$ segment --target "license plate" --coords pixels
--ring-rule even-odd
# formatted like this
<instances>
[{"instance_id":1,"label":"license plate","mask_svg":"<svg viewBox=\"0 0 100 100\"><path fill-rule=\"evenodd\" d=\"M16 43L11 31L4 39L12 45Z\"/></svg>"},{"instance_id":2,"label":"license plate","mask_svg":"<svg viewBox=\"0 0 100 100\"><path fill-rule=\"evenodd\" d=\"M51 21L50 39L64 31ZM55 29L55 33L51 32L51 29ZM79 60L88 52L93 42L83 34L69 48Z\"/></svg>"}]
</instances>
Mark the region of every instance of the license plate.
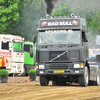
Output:
<instances>
[{"instance_id":1,"label":"license plate","mask_svg":"<svg viewBox=\"0 0 100 100\"><path fill-rule=\"evenodd\" d=\"M54 73L64 73L64 70L55 70Z\"/></svg>"}]
</instances>

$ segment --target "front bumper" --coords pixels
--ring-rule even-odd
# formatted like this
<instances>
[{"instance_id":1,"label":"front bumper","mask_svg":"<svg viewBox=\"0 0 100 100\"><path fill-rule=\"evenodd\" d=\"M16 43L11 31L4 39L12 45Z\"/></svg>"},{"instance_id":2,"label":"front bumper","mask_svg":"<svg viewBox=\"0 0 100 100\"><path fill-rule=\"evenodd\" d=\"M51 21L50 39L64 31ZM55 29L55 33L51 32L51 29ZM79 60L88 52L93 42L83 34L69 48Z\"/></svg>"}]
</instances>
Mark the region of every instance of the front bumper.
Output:
<instances>
[{"instance_id":1,"label":"front bumper","mask_svg":"<svg viewBox=\"0 0 100 100\"><path fill-rule=\"evenodd\" d=\"M37 68L36 73L37 71L37 76L46 75L80 75L84 74L84 69L68 69L64 70L66 69L62 70L64 69L59 70L55 69L56 70L38 70Z\"/></svg>"},{"instance_id":2,"label":"front bumper","mask_svg":"<svg viewBox=\"0 0 100 100\"><path fill-rule=\"evenodd\" d=\"M44 69L42 69L38 68L37 70L37 74L38 76L45 75L80 75L84 74L84 67L82 68L74 68L74 64L79 64L82 62L74 62L72 63L53 63L41 64L39 65L44 65L45 66Z\"/></svg>"}]
</instances>

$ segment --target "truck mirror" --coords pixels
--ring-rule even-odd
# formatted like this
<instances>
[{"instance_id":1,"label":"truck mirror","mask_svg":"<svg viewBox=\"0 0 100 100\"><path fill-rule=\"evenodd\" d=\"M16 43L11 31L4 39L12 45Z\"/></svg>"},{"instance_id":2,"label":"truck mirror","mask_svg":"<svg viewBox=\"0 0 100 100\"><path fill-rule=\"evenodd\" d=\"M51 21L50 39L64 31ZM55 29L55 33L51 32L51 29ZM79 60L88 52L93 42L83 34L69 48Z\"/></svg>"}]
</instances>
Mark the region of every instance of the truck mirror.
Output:
<instances>
[{"instance_id":1,"label":"truck mirror","mask_svg":"<svg viewBox=\"0 0 100 100\"><path fill-rule=\"evenodd\" d=\"M9 44L9 48L12 48L12 45L10 41Z\"/></svg>"},{"instance_id":2,"label":"truck mirror","mask_svg":"<svg viewBox=\"0 0 100 100\"><path fill-rule=\"evenodd\" d=\"M12 50L12 48L9 48L9 52L13 51Z\"/></svg>"},{"instance_id":3,"label":"truck mirror","mask_svg":"<svg viewBox=\"0 0 100 100\"><path fill-rule=\"evenodd\" d=\"M86 33L85 36L86 38L86 42L88 42L88 33Z\"/></svg>"},{"instance_id":4,"label":"truck mirror","mask_svg":"<svg viewBox=\"0 0 100 100\"><path fill-rule=\"evenodd\" d=\"M100 62L100 55L96 55L96 61L99 62Z\"/></svg>"},{"instance_id":5,"label":"truck mirror","mask_svg":"<svg viewBox=\"0 0 100 100\"><path fill-rule=\"evenodd\" d=\"M33 35L33 43L36 43L36 35Z\"/></svg>"},{"instance_id":6,"label":"truck mirror","mask_svg":"<svg viewBox=\"0 0 100 100\"><path fill-rule=\"evenodd\" d=\"M83 32L82 33L82 42L88 42L88 37L87 33Z\"/></svg>"},{"instance_id":7,"label":"truck mirror","mask_svg":"<svg viewBox=\"0 0 100 100\"><path fill-rule=\"evenodd\" d=\"M12 44L13 43L9 42L9 52L13 51L12 50Z\"/></svg>"},{"instance_id":8,"label":"truck mirror","mask_svg":"<svg viewBox=\"0 0 100 100\"><path fill-rule=\"evenodd\" d=\"M84 42L88 42L87 38L86 40L85 38Z\"/></svg>"}]
</instances>

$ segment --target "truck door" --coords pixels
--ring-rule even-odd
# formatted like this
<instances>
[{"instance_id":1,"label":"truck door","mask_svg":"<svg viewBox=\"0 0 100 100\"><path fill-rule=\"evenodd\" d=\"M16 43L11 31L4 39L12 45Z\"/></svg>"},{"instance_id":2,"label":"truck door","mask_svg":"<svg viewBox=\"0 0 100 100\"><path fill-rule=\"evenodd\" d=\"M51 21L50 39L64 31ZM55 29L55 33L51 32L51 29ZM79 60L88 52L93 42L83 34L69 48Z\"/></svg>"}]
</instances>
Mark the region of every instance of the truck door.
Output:
<instances>
[{"instance_id":1,"label":"truck door","mask_svg":"<svg viewBox=\"0 0 100 100\"><path fill-rule=\"evenodd\" d=\"M7 41L1 41L1 45L0 56L4 55L8 60L9 63L9 67L11 63L11 54L12 54L9 48L9 42Z\"/></svg>"},{"instance_id":2,"label":"truck door","mask_svg":"<svg viewBox=\"0 0 100 100\"><path fill-rule=\"evenodd\" d=\"M25 60L24 64L34 65L34 61L35 57L33 56L35 56L33 52L32 53L33 49L33 45L28 44L24 44L24 48ZM31 52L30 53L30 51L31 51Z\"/></svg>"}]
</instances>

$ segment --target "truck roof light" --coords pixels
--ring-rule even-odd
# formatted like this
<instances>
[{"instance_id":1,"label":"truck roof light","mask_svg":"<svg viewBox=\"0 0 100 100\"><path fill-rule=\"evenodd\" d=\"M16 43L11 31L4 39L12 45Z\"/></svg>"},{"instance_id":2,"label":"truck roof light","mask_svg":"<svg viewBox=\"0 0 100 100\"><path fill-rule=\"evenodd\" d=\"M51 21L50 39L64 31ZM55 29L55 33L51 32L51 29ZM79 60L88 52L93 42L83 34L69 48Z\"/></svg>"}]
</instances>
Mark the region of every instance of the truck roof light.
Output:
<instances>
[{"instance_id":1,"label":"truck roof light","mask_svg":"<svg viewBox=\"0 0 100 100\"><path fill-rule=\"evenodd\" d=\"M75 14L73 13L70 15L73 19L75 16Z\"/></svg>"},{"instance_id":2,"label":"truck roof light","mask_svg":"<svg viewBox=\"0 0 100 100\"><path fill-rule=\"evenodd\" d=\"M50 18L50 15L48 14L47 13L46 18Z\"/></svg>"},{"instance_id":3,"label":"truck roof light","mask_svg":"<svg viewBox=\"0 0 100 100\"><path fill-rule=\"evenodd\" d=\"M23 38L23 42L25 39L26 38Z\"/></svg>"}]
</instances>

